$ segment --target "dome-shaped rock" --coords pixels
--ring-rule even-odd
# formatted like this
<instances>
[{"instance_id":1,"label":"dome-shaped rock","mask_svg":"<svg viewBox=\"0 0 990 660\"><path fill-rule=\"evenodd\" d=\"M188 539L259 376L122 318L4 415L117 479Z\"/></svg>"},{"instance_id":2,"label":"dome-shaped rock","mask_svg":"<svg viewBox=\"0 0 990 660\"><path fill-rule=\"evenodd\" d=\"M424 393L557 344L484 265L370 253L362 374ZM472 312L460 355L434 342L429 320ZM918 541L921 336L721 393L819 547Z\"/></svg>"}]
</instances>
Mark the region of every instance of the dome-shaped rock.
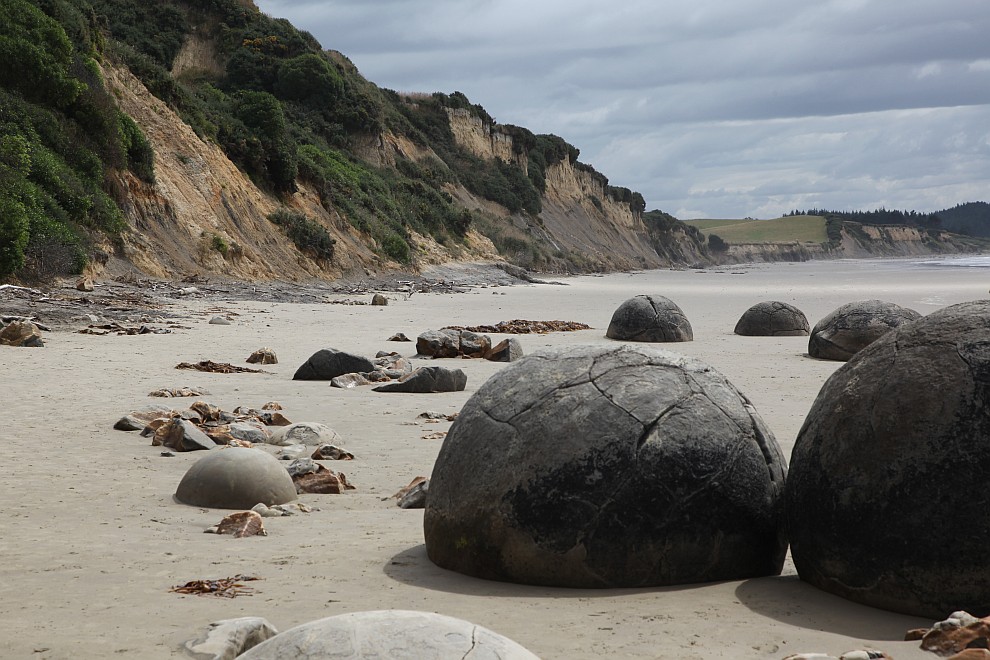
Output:
<instances>
[{"instance_id":1,"label":"dome-shaped rock","mask_svg":"<svg viewBox=\"0 0 990 660\"><path fill-rule=\"evenodd\" d=\"M175 494L177 500L188 505L228 509L250 509L258 503L268 505L283 504L297 499L296 488L286 469L276 458L260 449L231 447L213 451L192 465L180 481Z\"/></svg>"},{"instance_id":2,"label":"dome-shaped rock","mask_svg":"<svg viewBox=\"0 0 990 660\"><path fill-rule=\"evenodd\" d=\"M937 619L959 609L981 616L990 614L990 531L986 506L990 493L990 300L947 307L889 333L853 357L827 380L807 416L794 446L785 497L787 522L794 562L801 578L825 590L871 606Z\"/></svg>"},{"instance_id":3,"label":"dome-shaped rock","mask_svg":"<svg viewBox=\"0 0 990 660\"><path fill-rule=\"evenodd\" d=\"M450 658L474 658L496 660L538 660L536 656L517 643L488 629L460 619L429 612L394 610L383 610L340 614L301 625L274 636L238 656L238 660L307 660L313 658L338 658L342 660L376 660L386 658L404 658L420 660L446 660Z\"/></svg>"},{"instance_id":4,"label":"dome-shaped rock","mask_svg":"<svg viewBox=\"0 0 990 660\"><path fill-rule=\"evenodd\" d=\"M316 446L326 443L334 444L343 442L341 436L332 428L324 424L316 422L299 422L280 427L273 431L268 443L273 445L286 446L301 444L309 446Z\"/></svg>"},{"instance_id":5,"label":"dome-shaped rock","mask_svg":"<svg viewBox=\"0 0 990 660\"><path fill-rule=\"evenodd\" d=\"M844 304L820 320L814 327L811 333L808 352L811 357L840 361L846 361L856 353L901 324L918 319L921 315L915 311L889 302L878 300L866 300Z\"/></svg>"},{"instance_id":6,"label":"dome-shaped rock","mask_svg":"<svg viewBox=\"0 0 990 660\"><path fill-rule=\"evenodd\" d=\"M764 301L750 307L739 319L734 329L734 334L746 336L808 336L810 327L809 323L803 312L793 305L778 301Z\"/></svg>"},{"instance_id":7,"label":"dome-shaped rock","mask_svg":"<svg viewBox=\"0 0 990 660\"><path fill-rule=\"evenodd\" d=\"M626 301L615 310L606 333L606 337L619 340L643 342L680 342L693 340L693 330L682 310L672 301L664 296L654 295L638 295Z\"/></svg>"},{"instance_id":8,"label":"dome-shaped rock","mask_svg":"<svg viewBox=\"0 0 990 660\"><path fill-rule=\"evenodd\" d=\"M299 367L293 376L293 380L331 380L336 377L344 374L358 372L362 373L373 371L375 367L374 363L368 358L337 350L329 347L316 352L304 363Z\"/></svg>"},{"instance_id":9,"label":"dome-shaped rock","mask_svg":"<svg viewBox=\"0 0 990 660\"><path fill-rule=\"evenodd\" d=\"M513 363L489 379L466 403L446 437L434 467L424 520L427 554L439 566L478 577L523 583L576 587L636 587L743 578L780 573L787 545L779 525L781 495L786 467L778 445L752 406L723 376L701 361L647 346L624 345L619 347L584 346L538 352Z\"/></svg>"}]
</instances>

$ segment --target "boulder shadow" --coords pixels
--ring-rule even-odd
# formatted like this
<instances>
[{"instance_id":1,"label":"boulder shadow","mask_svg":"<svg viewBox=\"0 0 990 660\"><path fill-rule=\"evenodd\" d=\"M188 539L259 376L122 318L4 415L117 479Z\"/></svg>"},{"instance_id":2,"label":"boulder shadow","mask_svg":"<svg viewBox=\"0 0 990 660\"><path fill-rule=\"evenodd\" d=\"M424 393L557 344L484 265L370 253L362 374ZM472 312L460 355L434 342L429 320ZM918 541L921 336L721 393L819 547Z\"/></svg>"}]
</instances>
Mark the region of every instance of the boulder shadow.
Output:
<instances>
[{"instance_id":1,"label":"boulder shadow","mask_svg":"<svg viewBox=\"0 0 990 660\"><path fill-rule=\"evenodd\" d=\"M796 575L748 579L740 583L735 592L739 601L751 611L790 625L867 640L882 641L903 641L905 633L910 629L931 627L933 621L862 605L828 593L804 582Z\"/></svg>"},{"instance_id":2,"label":"boulder shadow","mask_svg":"<svg viewBox=\"0 0 990 660\"><path fill-rule=\"evenodd\" d=\"M656 593L673 593L707 585L711 583L678 585L663 587L619 588L579 588L544 586L495 581L470 576L439 567L429 559L425 544L419 544L395 555L383 566L383 571L389 578L408 585L452 594L495 597L543 597L568 598L613 597L631 594Z\"/></svg>"}]
</instances>

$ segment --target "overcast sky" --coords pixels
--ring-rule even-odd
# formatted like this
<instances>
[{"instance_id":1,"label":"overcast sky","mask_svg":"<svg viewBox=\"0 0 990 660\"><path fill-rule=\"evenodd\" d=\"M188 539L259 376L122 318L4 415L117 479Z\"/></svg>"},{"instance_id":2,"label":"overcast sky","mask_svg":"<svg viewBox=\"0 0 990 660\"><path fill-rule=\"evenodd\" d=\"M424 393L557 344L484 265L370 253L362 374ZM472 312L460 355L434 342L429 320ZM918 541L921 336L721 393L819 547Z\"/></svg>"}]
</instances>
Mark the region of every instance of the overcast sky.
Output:
<instances>
[{"instance_id":1,"label":"overcast sky","mask_svg":"<svg viewBox=\"0 0 990 660\"><path fill-rule=\"evenodd\" d=\"M662 209L682 219L705 217L774 217L795 208L940 210L966 201L990 201L990 0L566 0L255 0L262 10L312 33L326 49L340 50L375 84L402 92L461 91L500 122L560 136L581 150L580 159L607 176L612 184L640 191L651 209Z\"/></svg>"}]
</instances>

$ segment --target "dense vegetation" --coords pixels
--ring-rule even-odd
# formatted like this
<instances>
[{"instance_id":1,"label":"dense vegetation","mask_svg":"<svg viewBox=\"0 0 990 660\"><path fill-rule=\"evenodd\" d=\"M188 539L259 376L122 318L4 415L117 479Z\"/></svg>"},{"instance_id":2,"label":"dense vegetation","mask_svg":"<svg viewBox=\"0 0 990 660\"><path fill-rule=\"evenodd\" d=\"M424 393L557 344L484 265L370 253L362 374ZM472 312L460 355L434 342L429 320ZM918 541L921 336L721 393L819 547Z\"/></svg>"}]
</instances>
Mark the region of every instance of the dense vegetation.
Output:
<instances>
[{"instance_id":1,"label":"dense vegetation","mask_svg":"<svg viewBox=\"0 0 990 660\"><path fill-rule=\"evenodd\" d=\"M153 153L137 125L118 109L104 86L95 58L99 57L102 35L94 27L91 13L70 0L6 0L0 4L0 277L20 271L40 278L62 272L78 272L86 263L89 232L99 231L116 236L125 226L122 212L112 197L111 172L116 169L129 169L147 182L154 178Z\"/></svg>"},{"instance_id":2,"label":"dense vegetation","mask_svg":"<svg viewBox=\"0 0 990 660\"><path fill-rule=\"evenodd\" d=\"M154 156L137 125L119 110L100 80L98 61L125 64L157 96L173 108L203 139L215 142L259 186L277 197L295 191L299 181L316 188L322 203L372 239L382 255L404 263L411 259L410 232L415 231L449 245L462 241L471 226L505 241L508 234L490 220L458 206L446 191L447 184L459 184L478 197L496 202L512 212L535 218L541 211L547 169L565 160L599 178L608 196L642 213L646 205L640 194L610 185L603 176L577 161L579 150L555 135L536 135L518 126L499 126L486 111L459 92L409 96L382 89L364 79L343 55L323 49L310 34L261 13L249 0L168 0L150 3L143 0L11 0L0 6L0 205L0 276L24 270L25 264L41 272L45 255L66 251L55 270L77 270L85 263L87 240L95 230L114 236L127 227L115 198L122 196L116 171L127 168L144 181L154 181ZM513 139L516 162L486 161L458 147L450 130L449 112L464 112ZM392 167L374 167L355 155L363 141L385 130L404 136L438 155L432 162L401 160ZM171 72L185 42L193 34L216 45L218 66ZM328 251L323 236L292 222L281 226L314 243L303 250L324 260ZM513 236L510 243L531 241L533 237ZM547 257L531 245L525 251Z\"/></svg>"}]
</instances>

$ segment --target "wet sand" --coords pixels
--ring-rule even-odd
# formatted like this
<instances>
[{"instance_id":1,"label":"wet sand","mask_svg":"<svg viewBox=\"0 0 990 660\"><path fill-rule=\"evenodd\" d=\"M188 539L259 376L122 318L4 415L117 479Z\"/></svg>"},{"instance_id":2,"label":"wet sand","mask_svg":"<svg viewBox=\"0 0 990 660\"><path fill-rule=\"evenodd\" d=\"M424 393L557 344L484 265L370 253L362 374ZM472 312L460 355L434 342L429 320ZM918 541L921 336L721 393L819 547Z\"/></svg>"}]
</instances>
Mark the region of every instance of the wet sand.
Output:
<instances>
[{"instance_id":1,"label":"wet sand","mask_svg":"<svg viewBox=\"0 0 990 660\"><path fill-rule=\"evenodd\" d=\"M184 298L169 309L183 326L166 335L96 336L64 331L45 333L45 349L0 347L0 381L5 419L0 431L2 512L0 516L0 622L0 658L186 657L181 647L213 621L240 616L264 616L280 630L333 614L387 608L426 610L467 619L510 637L544 658L651 657L704 658L781 658L796 652L840 653L856 648L879 648L899 659L933 657L902 639L905 631L933 623L848 603L801 583L788 559L781 577L656 589L571 590L488 582L441 570L426 559L420 510L400 510L388 497L418 475L429 476L442 440L423 437L448 428L450 423L428 424L416 416L427 410L452 413L490 376L505 365L478 360L448 360L431 363L465 369L469 381L465 392L416 395L333 389L328 383L291 381L294 371L314 352L326 346L371 356L381 349L414 354L414 344L385 341L396 331L410 336L447 325L478 325L513 319L581 321L594 329L519 338L528 353L553 345L601 344L613 310L628 297L644 293L665 295L680 305L692 323L696 340L663 347L703 359L725 374L753 402L788 457L801 424L824 380L841 364L807 358L807 337L757 338L733 335L734 323L749 306L764 300L787 301L803 310L812 324L845 302L880 297L926 314L948 304L987 297L990 268L921 267L914 261L848 260L566 278L567 286L537 285L474 287L466 293L388 293L388 307ZM166 457L144 437L111 429L127 411L162 401L182 409L197 399L149 399L152 389L201 386L212 393L202 398L226 410L278 400L289 420L324 422L339 432L356 461L327 463L358 488L343 495L302 495L301 500L319 511L264 521L270 536L241 539L202 533L226 513L182 505L171 498L185 469L203 455L195 452ZM253 595L227 599L169 593L169 589L192 579L255 575ZM177 363L210 360L242 365L249 354L264 345L275 350L280 362L257 374L215 374L176 370ZM212 315L229 313L232 325L209 325Z\"/></svg>"}]
</instances>

